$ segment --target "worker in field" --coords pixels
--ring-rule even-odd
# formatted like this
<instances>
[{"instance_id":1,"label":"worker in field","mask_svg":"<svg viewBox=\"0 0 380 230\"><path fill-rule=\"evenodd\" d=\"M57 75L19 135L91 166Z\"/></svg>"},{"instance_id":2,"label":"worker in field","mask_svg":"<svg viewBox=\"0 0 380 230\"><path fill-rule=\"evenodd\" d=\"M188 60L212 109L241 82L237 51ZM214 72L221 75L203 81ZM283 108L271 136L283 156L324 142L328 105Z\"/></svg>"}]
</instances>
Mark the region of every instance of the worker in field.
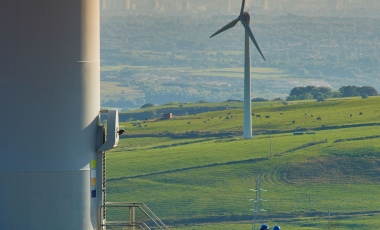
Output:
<instances>
[{"instance_id":1,"label":"worker in field","mask_svg":"<svg viewBox=\"0 0 380 230\"><path fill-rule=\"evenodd\" d=\"M268 225L264 224L260 227L260 230L269 230L269 229Z\"/></svg>"},{"instance_id":2,"label":"worker in field","mask_svg":"<svg viewBox=\"0 0 380 230\"><path fill-rule=\"evenodd\" d=\"M281 230L280 226L274 226L273 230Z\"/></svg>"}]
</instances>

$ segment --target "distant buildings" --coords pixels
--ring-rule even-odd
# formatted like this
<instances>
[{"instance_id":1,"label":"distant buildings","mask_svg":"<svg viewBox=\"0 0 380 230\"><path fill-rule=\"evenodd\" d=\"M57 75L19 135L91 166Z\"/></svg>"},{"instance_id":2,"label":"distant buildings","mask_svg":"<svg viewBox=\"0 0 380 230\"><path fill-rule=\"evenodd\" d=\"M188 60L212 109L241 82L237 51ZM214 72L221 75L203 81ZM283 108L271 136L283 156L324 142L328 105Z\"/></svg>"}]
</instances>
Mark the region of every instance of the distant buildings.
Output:
<instances>
[{"instance_id":1,"label":"distant buildings","mask_svg":"<svg viewBox=\"0 0 380 230\"><path fill-rule=\"evenodd\" d=\"M282 4L281 0L264 0L264 7L263 5L264 10L281 10L282 8Z\"/></svg>"},{"instance_id":2,"label":"distant buildings","mask_svg":"<svg viewBox=\"0 0 380 230\"><path fill-rule=\"evenodd\" d=\"M380 5L380 1L378 0L336 0L336 8L339 9L354 9L358 8L371 9L379 9Z\"/></svg>"},{"instance_id":3,"label":"distant buildings","mask_svg":"<svg viewBox=\"0 0 380 230\"><path fill-rule=\"evenodd\" d=\"M218 6L219 8L219 12L222 13L227 13L231 12L232 6L232 0L221 0L224 2Z\"/></svg>"},{"instance_id":4,"label":"distant buildings","mask_svg":"<svg viewBox=\"0 0 380 230\"><path fill-rule=\"evenodd\" d=\"M182 4L182 10L191 11L192 9L190 1L183 1Z\"/></svg>"},{"instance_id":5,"label":"distant buildings","mask_svg":"<svg viewBox=\"0 0 380 230\"><path fill-rule=\"evenodd\" d=\"M172 113L165 113L167 114L163 114L163 119L172 119L173 117Z\"/></svg>"},{"instance_id":6,"label":"distant buildings","mask_svg":"<svg viewBox=\"0 0 380 230\"><path fill-rule=\"evenodd\" d=\"M125 6L126 4L126 10L131 10L131 1L130 0L126 0Z\"/></svg>"},{"instance_id":7,"label":"distant buildings","mask_svg":"<svg viewBox=\"0 0 380 230\"><path fill-rule=\"evenodd\" d=\"M131 1L129 0L101 0L101 5L102 5L101 9L104 10L130 10Z\"/></svg>"},{"instance_id":8,"label":"distant buildings","mask_svg":"<svg viewBox=\"0 0 380 230\"><path fill-rule=\"evenodd\" d=\"M253 10L257 11L255 10L260 10L264 8L264 1L262 0L254 0L251 2L251 6L250 6Z\"/></svg>"},{"instance_id":9,"label":"distant buildings","mask_svg":"<svg viewBox=\"0 0 380 230\"><path fill-rule=\"evenodd\" d=\"M146 4L145 9L147 10L145 11L152 12L159 10L159 0L149 0Z\"/></svg>"},{"instance_id":10,"label":"distant buildings","mask_svg":"<svg viewBox=\"0 0 380 230\"><path fill-rule=\"evenodd\" d=\"M330 1L326 1L326 8L331 9L338 9L338 1L340 0L328 0Z\"/></svg>"},{"instance_id":11,"label":"distant buildings","mask_svg":"<svg viewBox=\"0 0 380 230\"><path fill-rule=\"evenodd\" d=\"M180 14L185 12L190 13L201 13L206 11L210 14L216 14L225 13L223 14L235 13L240 10L241 5L241 0L167 0L100 0L100 4L102 12L113 11L128 13L128 12L143 13L169 13ZM277 12L290 13L298 11L329 10L359 9L376 10L380 10L380 0L245 0L245 8L255 12L269 12L273 11Z\"/></svg>"}]
</instances>

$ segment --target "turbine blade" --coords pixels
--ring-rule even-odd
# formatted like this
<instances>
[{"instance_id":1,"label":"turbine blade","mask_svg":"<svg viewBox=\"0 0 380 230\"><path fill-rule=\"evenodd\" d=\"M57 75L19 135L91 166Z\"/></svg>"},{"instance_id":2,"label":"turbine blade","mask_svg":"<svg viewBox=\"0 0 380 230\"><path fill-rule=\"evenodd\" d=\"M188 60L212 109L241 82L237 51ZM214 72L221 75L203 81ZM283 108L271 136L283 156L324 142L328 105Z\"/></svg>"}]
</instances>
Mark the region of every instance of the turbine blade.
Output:
<instances>
[{"instance_id":1,"label":"turbine blade","mask_svg":"<svg viewBox=\"0 0 380 230\"><path fill-rule=\"evenodd\" d=\"M243 0L242 3L240 14L241 16L243 13L245 4L245 0Z\"/></svg>"},{"instance_id":2,"label":"turbine blade","mask_svg":"<svg viewBox=\"0 0 380 230\"><path fill-rule=\"evenodd\" d=\"M246 31L249 35L254 44L264 60L265 62L266 60L263 55L253 34L248 24L242 19L240 19L241 22L245 28Z\"/></svg>"},{"instance_id":3,"label":"turbine blade","mask_svg":"<svg viewBox=\"0 0 380 230\"><path fill-rule=\"evenodd\" d=\"M210 38L216 35L229 29L233 27L238 23L239 19L240 18L238 18L234 20L219 30L212 35L211 34Z\"/></svg>"}]
</instances>

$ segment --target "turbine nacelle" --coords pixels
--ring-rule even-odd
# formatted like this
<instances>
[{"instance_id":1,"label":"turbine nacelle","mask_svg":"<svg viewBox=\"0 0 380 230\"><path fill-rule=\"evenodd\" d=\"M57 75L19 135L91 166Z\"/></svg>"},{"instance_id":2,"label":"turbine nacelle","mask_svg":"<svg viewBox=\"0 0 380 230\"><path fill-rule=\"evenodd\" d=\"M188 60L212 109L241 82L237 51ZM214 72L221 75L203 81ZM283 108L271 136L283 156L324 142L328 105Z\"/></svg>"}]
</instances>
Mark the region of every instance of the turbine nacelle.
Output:
<instances>
[{"instance_id":1,"label":"turbine nacelle","mask_svg":"<svg viewBox=\"0 0 380 230\"><path fill-rule=\"evenodd\" d=\"M250 16L248 12L243 12L242 15L239 16L239 19L241 19L247 23L249 26L250 24Z\"/></svg>"}]
</instances>

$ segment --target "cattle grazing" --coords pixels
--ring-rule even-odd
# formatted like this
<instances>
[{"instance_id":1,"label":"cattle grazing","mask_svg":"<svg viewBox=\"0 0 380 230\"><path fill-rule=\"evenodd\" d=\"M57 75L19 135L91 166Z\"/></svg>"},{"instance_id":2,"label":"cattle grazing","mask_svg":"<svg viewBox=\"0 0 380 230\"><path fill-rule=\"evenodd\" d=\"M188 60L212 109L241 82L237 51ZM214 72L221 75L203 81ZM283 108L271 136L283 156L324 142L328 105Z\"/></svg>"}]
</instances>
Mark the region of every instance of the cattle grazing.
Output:
<instances>
[{"instance_id":1,"label":"cattle grazing","mask_svg":"<svg viewBox=\"0 0 380 230\"><path fill-rule=\"evenodd\" d=\"M352 114L350 114L350 117L352 117Z\"/></svg>"},{"instance_id":2,"label":"cattle grazing","mask_svg":"<svg viewBox=\"0 0 380 230\"><path fill-rule=\"evenodd\" d=\"M270 116L268 115L266 115L265 118L270 119Z\"/></svg>"},{"instance_id":3,"label":"cattle grazing","mask_svg":"<svg viewBox=\"0 0 380 230\"><path fill-rule=\"evenodd\" d=\"M313 117L313 115L310 116Z\"/></svg>"},{"instance_id":4,"label":"cattle grazing","mask_svg":"<svg viewBox=\"0 0 380 230\"><path fill-rule=\"evenodd\" d=\"M191 124L191 122L187 122L187 124Z\"/></svg>"},{"instance_id":5,"label":"cattle grazing","mask_svg":"<svg viewBox=\"0 0 380 230\"><path fill-rule=\"evenodd\" d=\"M361 113L360 111L359 115L363 115L362 111Z\"/></svg>"},{"instance_id":6,"label":"cattle grazing","mask_svg":"<svg viewBox=\"0 0 380 230\"><path fill-rule=\"evenodd\" d=\"M322 117L317 117L317 121L318 119L320 122L321 118Z\"/></svg>"},{"instance_id":7,"label":"cattle grazing","mask_svg":"<svg viewBox=\"0 0 380 230\"><path fill-rule=\"evenodd\" d=\"M256 114L256 118L261 118L261 115L260 114Z\"/></svg>"},{"instance_id":8,"label":"cattle grazing","mask_svg":"<svg viewBox=\"0 0 380 230\"><path fill-rule=\"evenodd\" d=\"M295 124L295 120L293 120L292 123Z\"/></svg>"}]
</instances>

